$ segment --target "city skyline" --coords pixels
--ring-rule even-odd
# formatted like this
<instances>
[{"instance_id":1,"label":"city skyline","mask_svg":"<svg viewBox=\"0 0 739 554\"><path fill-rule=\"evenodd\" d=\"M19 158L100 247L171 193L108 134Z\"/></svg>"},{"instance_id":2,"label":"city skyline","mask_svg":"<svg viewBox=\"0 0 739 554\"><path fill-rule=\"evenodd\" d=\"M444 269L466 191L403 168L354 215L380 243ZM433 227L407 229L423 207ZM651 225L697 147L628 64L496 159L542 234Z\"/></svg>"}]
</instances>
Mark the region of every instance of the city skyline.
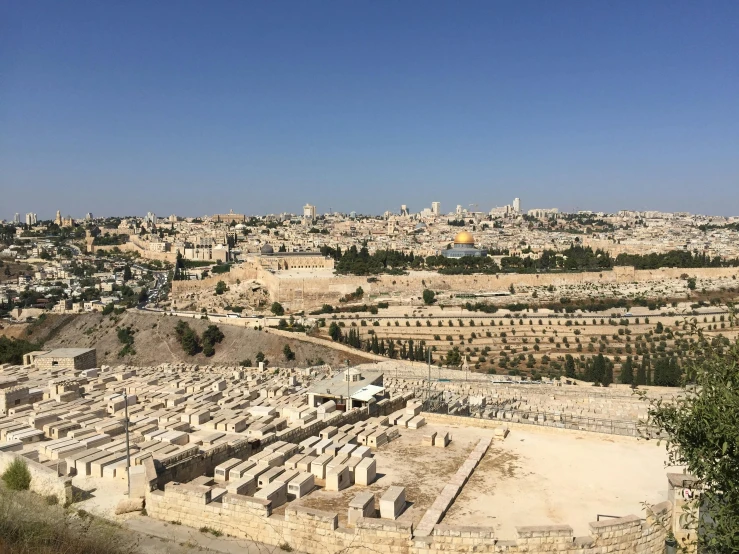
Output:
<instances>
[{"instance_id":1,"label":"city skyline","mask_svg":"<svg viewBox=\"0 0 739 554\"><path fill-rule=\"evenodd\" d=\"M150 210L196 216L234 206L246 213L300 212L299 198L327 210L378 214L404 203L414 210L432 196L446 206L475 204L492 207L515 195L528 199L529 206L614 212L620 209L678 211L730 216L739 214L738 184L739 80L735 71L739 40L732 26L739 12L736 2L715 2L709 10L688 2L645 4L637 13L629 6L531 2L515 4L471 2L461 6L431 1L422 10L410 4L232 4L206 8L194 2L183 2L177 11L136 1L120 6L89 4L18 4L5 7L0 118L0 161L4 219L17 213L140 214Z\"/></svg>"}]
</instances>

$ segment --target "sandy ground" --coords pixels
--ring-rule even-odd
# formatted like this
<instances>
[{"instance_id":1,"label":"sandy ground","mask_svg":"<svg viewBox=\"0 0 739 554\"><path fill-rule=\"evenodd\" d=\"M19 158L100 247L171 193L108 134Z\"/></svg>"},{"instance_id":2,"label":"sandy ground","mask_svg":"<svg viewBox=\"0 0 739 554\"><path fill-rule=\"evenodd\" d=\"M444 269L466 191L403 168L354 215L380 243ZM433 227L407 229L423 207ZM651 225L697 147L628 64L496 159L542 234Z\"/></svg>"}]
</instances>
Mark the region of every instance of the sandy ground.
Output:
<instances>
[{"instance_id":1,"label":"sandy ground","mask_svg":"<svg viewBox=\"0 0 739 554\"><path fill-rule=\"evenodd\" d=\"M493 526L500 538L516 538L516 526L558 524L567 524L573 527L575 535L589 535L588 523L596 520L596 514L622 516L633 514L643 517L643 501L652 504L667 500L667 488L664 445L627 438L586 433L558 433L516 430L503 441L495 441L444 518L443 523L476 526Z\"/></svg>"}]
</instances>

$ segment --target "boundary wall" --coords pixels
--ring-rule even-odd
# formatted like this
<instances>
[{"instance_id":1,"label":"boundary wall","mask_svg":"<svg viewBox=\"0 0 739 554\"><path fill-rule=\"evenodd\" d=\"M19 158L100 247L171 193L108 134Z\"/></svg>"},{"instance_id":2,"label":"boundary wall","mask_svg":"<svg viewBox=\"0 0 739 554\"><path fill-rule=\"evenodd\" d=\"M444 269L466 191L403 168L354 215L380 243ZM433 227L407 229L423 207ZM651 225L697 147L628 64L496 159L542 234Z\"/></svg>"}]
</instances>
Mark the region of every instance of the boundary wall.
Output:
<instances>
[{"instance_id":1,"label":"boundary wall","mask_svg":"<svg viewBox=\"0 0 739 554\"><path fill-rule=\"evenodd\" d=\"M554 552L573 554L601 554L605 552L660 554L664 553L664 542L672 515L672 504L665 502L649 508L645 521L634 515L590 523L590 536L574 537L572 528L567 525L517 527L517 537L511 540L497 539L492 528L455 526L435 524L428 536L414 536L413 524L375 518L360 518L354 527L339 527L337 514L288 504L283 514L273 514L270 501L226 493L213 502L211 487L198 485L171 483L162 491L153 491L146 495L146 506L149 517L199 528L206 526L230 535L279 547L289 546L309 554L349 552L363 554L390 552L401 554L429 554L439 552L483 552L516 554L523 553L534 554Z\"/></svg>"}]
</instances>

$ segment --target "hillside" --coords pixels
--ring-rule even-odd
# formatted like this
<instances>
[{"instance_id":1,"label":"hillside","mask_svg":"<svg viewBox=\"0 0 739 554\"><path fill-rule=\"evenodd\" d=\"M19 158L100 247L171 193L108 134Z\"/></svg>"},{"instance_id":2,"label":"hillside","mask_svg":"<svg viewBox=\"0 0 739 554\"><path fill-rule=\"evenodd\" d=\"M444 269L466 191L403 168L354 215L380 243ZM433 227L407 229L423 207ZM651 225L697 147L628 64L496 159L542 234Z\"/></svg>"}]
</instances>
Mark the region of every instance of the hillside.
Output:
<instances>
[{"instance_id":1,"label":"hillside","mask_svg":"<svg viewBox=\"0 0 739 554\"><path fill-rule=\"evenodd\" d=\"M51 316L33 329L30 337L14 329L13 335L35 341L44 340L43 348L70 347L97 347L98 363L112 365L123 363L135 365L154 365L166 362L183 362L213 365L237 365L240 361L249 359L256 364L256 354L261 351L273 365L288 366L302 366L316 363L321 360L333 365L343 364L347 357L354 363L366 362L363 357L350 355L317 345L267 334L263 331L224 325L219 326L225 336L222 342L216 345L214 356L207 358L201 353L194 356L186 355L177 341L174 328L182 318L200 335L212 323L204 320L183 318L129 311L116 318L95 313L63 318ZM134 355L117 357L123 346L117 337L117 327L130 327L134 332ZM295 360L289 363L285 360L282 349L288 343L295 354Z\"/></svg>"}]
</instances>

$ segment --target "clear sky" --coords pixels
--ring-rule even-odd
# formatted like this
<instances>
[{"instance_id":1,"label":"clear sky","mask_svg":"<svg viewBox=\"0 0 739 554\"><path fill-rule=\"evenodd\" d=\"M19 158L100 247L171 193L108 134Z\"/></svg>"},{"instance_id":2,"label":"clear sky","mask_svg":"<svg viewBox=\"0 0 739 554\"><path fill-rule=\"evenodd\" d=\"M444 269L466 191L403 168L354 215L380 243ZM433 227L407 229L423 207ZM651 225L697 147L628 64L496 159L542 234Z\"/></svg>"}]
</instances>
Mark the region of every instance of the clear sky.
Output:
<instances>
[{"instance_id":1,"label":"clear sky","mask_svg":"<svg viewBox=\"0 0 739 554\"><path fill-rule=\"evenodd\" d=\"M9 1L0 1L0 218L31 211L47 219L59 208L65 215L159 214L200 215L228 211L256 213L298 212L306 201L317 205L319 213L333 210L381 213L405 203L414 212L438 199L444 211L473 203L486 210L521 196L523 208L550 207L602 210L647 209L739 216L739 1L450 0L296 1Z\"/></svg>"}]
</instances>

